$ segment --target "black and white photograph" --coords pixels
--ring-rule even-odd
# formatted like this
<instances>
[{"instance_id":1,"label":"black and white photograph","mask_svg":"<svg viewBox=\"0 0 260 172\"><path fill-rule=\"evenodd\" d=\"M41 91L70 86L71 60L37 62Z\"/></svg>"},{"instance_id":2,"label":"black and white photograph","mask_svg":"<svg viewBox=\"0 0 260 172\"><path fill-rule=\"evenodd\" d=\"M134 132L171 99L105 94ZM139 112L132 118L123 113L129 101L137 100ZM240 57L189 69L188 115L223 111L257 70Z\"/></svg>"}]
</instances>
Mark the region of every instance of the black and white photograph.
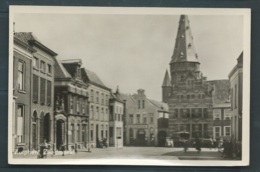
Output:
<instances>
[{"instance_id":1,"label":"black and white photograph","mask_svg":"<svg viewBox=\"0 0 260 172\"><path fill-rule=\"evenodd\" d=\"M190 8L96 7L10 6L9 25L9 87L8 100L9 104L8 125L8 164L107 165L190 166L249 166L250 72L250 37L251 13L250 9Z\"/></svg>"}]
</instances>

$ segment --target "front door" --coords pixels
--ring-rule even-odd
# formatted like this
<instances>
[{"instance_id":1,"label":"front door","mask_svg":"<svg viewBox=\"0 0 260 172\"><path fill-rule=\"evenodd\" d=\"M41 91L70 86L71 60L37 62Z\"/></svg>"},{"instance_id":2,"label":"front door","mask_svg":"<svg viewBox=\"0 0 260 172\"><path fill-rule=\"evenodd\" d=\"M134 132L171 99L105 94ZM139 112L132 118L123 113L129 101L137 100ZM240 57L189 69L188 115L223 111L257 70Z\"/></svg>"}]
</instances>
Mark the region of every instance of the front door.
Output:
<instances>
[{"instance_id":1,"label":"front door","mask_svg":"<svg viewBox=\"0 0 260 172\"><path fill-rule=\"evenodd\" d=\"M59 151L61 148L61 147L65 142L65 124L63 120L57 120L56 125L56 147Z\"/></svg>"}]
</instances>

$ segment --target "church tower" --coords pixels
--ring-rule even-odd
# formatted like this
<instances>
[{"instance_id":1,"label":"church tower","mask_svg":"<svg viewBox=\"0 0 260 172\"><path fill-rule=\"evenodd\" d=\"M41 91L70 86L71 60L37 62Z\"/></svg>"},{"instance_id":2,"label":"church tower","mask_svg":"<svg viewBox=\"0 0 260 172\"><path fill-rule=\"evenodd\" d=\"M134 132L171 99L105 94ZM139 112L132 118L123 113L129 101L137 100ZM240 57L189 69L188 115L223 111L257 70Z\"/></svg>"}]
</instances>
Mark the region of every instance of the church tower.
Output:
<instances>
[{"instance_id":1,"label":"church tower","mask_svg":"<svg viewBox=\"0 0 260 172\"><path fill-rule=\"evenodd\" d=\"M200 64L199 59L194 47L193 38L190 26L190 23L187 15L181 15L173 53L170 63L170 77L167 71L166 72L162 86L162 92L163 102L168 103L169 107L170 114L169 121L169 128L168 137L178 137L178 133L182 132L189 133L189 138L200 137L212 137L212 101L211 88L200 70Z\"/></svg>"}]
</instances>

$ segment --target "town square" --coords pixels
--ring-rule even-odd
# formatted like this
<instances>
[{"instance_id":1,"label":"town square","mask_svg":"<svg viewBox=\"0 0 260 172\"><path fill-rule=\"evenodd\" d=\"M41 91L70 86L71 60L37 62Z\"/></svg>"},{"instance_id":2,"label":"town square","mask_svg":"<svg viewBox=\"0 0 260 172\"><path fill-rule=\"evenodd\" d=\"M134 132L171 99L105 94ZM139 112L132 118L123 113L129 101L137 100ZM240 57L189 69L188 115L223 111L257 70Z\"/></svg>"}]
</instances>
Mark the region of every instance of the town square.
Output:
<instances>
[{"instance_id":1,"label":"town square","mask_svg":"<svg viewBox=\"0 0 260 172\"><path fill-rule=\"evenodd\" d=\"M217 160L240 161L243 156L243 117L250 114L243 114L243 79L245 50L243 46L243 15L195 15L182 13L178 15L161 15L79 14L20 14L14 15L12 38L12 64L13 68L12 87L12 110L9 115L11 119L11 144L9 144L14 159L147 159L170 160Z\"/></svg>"}]
</instances>

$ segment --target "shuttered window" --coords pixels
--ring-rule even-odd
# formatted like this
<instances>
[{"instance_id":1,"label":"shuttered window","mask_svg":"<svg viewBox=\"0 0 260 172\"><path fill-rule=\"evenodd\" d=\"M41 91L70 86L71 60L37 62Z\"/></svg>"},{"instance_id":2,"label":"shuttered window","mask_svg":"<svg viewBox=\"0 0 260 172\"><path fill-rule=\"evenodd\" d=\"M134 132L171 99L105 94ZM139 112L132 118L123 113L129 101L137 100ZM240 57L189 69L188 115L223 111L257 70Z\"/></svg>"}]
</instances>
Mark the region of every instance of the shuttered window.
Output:
<instances>
[{"instance_id":1,"label":"shuttered window","mask_svg":"<svg viewBox=\"0 0 260 172\"><path fill-rule=\"evenodd\" d=\"M37 75L33 75L33 102L37 103L39 98L39 77Z\"/></svg>"},{"instance_id":2,"label":"shuttered window","mask_svg":"<svg viewBox=\"0 0 260 172\"><path fill-rule=\"evenodd\" d=\"M51 105L51 96L52 92L51 81L47 81L47 105Z\"/></svg>"},{"instance_id":3,"label":"shuttered window","mask_svg":"<svg viewBox=\"0 0 260 172\"><path fill-rule=\"evenodd\" d=\"M41 104L45 104L45 90L46 92L45 84L46 80L44 78L40 78L40 102Z\"/></svg>"}]
</instances>

